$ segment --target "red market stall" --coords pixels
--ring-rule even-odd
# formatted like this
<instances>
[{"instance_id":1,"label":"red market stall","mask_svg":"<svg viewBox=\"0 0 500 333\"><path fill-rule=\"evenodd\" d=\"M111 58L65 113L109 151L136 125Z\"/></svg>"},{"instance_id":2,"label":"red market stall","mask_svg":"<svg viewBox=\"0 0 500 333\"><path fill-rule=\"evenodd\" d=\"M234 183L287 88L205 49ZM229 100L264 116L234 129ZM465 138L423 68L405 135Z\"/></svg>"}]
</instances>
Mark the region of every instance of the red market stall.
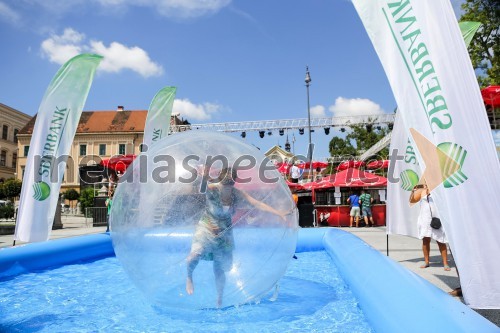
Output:
<instances>
[{"instance_id":1,"label":"red market stall","mask_svg":"<svg viewBox=\"0 0 500 333\"><path fill-rule=\"evenodd\" d=\"M347 198L356 190L360 191L362 189L371 194L374 199L374 204L372 204L372 213L376 226L381 226L385 225L386 217L385 195L387 183L387 178L367 171L353 168L350 168L325 178L320 182L315 182L303 184L304 189L311 189L313 193L313 201L316 212L316 220L323 225L334 226L338 227L345 226L349 226L349 219L350 207L347 203Z\"/></svg>"}]
</instances>

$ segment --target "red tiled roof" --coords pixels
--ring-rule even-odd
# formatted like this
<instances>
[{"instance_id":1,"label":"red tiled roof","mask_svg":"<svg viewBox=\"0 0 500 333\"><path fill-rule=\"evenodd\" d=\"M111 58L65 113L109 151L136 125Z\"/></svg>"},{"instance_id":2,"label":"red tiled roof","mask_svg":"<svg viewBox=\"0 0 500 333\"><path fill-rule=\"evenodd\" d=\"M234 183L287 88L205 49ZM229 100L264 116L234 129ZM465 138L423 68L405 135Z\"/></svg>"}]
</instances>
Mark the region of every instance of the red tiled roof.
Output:
<instances>
[{"instance_id":1,"label":"red tiled roof","mask_svg":"<svg viewBox=\"0 0 500 333\"><path fill-rule=\"evenodd\" d=\"M117 132L143 132L144 130L147 114L147 110L138 110L134 111L83 111L77 128L77 133L94 133ZM36 114L27 124L24 128L20 130L19 134L32 134L34 127L36 118Z\"/></svg>"}]
</instances>

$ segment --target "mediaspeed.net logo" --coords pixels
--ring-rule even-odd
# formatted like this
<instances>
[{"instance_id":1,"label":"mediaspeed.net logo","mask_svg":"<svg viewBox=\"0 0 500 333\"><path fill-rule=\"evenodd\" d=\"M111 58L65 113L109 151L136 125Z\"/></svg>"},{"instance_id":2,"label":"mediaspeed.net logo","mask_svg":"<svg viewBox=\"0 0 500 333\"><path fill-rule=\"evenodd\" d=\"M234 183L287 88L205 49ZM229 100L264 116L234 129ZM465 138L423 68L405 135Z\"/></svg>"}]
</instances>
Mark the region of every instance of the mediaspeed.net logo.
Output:
<instances>
[{"instance_id":1,"label":"mediaspeed.net logo","mask_svg":"<svg viewBox=\"0 0 500 333\"><path fill-rule=\"evenodd\" d=\"M50 188L48 184L45 182L41 181L34 184L33 185L33 189L34 191L33 198L38 201L43 201L47 199L50 195Z\"/></svg>"}]
</instances>

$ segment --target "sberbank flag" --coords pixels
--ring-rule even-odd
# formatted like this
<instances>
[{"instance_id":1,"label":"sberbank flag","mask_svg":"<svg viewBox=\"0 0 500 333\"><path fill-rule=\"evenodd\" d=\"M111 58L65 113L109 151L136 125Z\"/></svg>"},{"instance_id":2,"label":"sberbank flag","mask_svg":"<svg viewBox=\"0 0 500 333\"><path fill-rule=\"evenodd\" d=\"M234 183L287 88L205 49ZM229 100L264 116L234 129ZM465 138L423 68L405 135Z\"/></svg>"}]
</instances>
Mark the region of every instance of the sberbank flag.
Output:
<instances>
[{"instance_id":1,"label":"sberbank flag","mask_svg":"<svg viewBox=\"0 0 500 333\"><path fill-rule=\"evenodd\" d=\"M498 210L500 199L500 167L490 126L474 70L456 18L449 0L411 0L399 1L377 0L352 0L385 70L407 132L411 134L418 163L422 171L421 177L430 188L457 266L465 303L473 308L486 309L500 309L500 266L494 253L500 253Z\"/></svg>"},{"instance_id":2,"label":"sberbank flag","mask_svg":"<svg viewBox=\"0 0 500 333\"><path fill-rule=\"evenodd\" d=\"M162 138L168 135L170 124L173 105L176 93L176 87L164 87L155 95L149 107L145 126L143 143L149 147Z\"/></svg>"},{"instance_id":3,"label":"sberbank flag","mask_svg":"<svg viewBox=\"0 0 500 333\"><path fill-rule=\"evenodd\" d=\"M34 242L45 241L49 239L58 200L61 183L66 167L66 163L84 105L87 98L96 69L103 57L92 54L82 54L71 59L63 65L52 80L46 91L39 108L30 144L24 176L18 212L14 240L25 242Z\"/></svg>"},{"instance_id":4,"label":"sberbank flag","mask_svg":"<svg viewBox=\"0 0 500 333\"><path fill-rule=\"evenodd\" d=\"M399 178L399 182L389 182L387 185L387 200L391 204L387 207L386 214L386 230L387 234L400 234L418 238L417 221L419 213L419 205L410 205L408 201L413 187L421 181L422 171L421 167L418 162L419 158L417 154L417 150L413 139L404 123L401 112L397 112L391 138L390 149L391 154L397 154L403 157L391 165L390 173ZM475 33L482 23L465 21L459 23L462 36L467 47L470 45ZM439 211L434 214L439 217Z\"/></svg>"}]
</instances>

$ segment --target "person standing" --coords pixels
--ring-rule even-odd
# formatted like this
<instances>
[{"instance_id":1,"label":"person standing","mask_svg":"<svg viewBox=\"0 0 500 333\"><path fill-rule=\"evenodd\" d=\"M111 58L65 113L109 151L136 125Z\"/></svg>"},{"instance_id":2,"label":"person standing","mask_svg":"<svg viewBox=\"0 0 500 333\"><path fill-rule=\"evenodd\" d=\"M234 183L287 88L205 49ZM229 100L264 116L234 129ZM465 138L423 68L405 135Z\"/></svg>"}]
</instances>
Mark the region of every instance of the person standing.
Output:
<instances>
[{"instance_id":1,"label":"person standing","mask_svg":"<svg viewBox=\"0 0 500 333\"><path fill-rule=\"evenodd\" d=\"M286 216L292 214L296 206L286 211L280 211L254 198L244 191L234 187L237 174L235 169L225 168L220 173L218 178L209 180L205 193L206 203L202 216L196 226L192 241L191 250L186 260L187 267L186 292L191 296L194 292L193 273L200 260L213 261L213 269L217 294L216 306L220 309L223 299L223 293L226 281L226 272L230 270L233 264L233 255L234 243L232 219L238 204L243 201L257 209L277 215L282 221L287 222Z\"/></svg>"},{"instance_id":2,"label":"person standing","mask_svg":"<svg viewBox=\"0 0 500 333\"><path fill-rule=\"evenodd\" d=\"M370 227L374 226L374 221L372 215L371 206L373 202L373 200L372 196L363 189L362 189L361 193L362 193L360 197L359 198L359 202L361 206L361 214L364 218L365 223L366 227Z\"/></svg>"},{"instance_id":3,"label":"person standing","mask_svg":"<svg viewBox=\"0 0 500 333\"><path fill-rule=\"evenodd\" d=\"M356 224L356 227L359 227L360 208L359 201L359 196L357 192L353 192L352 194L347 200L351 207L350 212L350 227L354 226L353 225L354 220Z\"/></svg>"},{"instance_id":4,"label":"person standing","mask_svg":"<svg viewBox=\"0 0 500 333\"><path fill-rule=\"evenodd\" d=\"M436 240L442 259L445 272L446 271L450 271L447 258L447 238L442 226L438 229L431 228L431 222L433 217L438 217L438 212L432 197L426 184L418 184L413 189L410 195L409 203L415 203L420 202L420 210L417 222L418 233L419 239L422 239L422 247L424 258L424 264L419 267L423 269L430 267L430 247L431 239Z\"/></svg>"},{"instance_id":5,"label":"person standing","mask_svg":"<svg viewBox=\"0 0 500 333\"><path fill-rule=\"evenodd\" d=\"M301 175L300 169L298 166L299 162L297 161L296 160L290 170L291 182L294 183L298 183Z\"/></svg>"},{"instance_id":6,"label":"person standing","mask_svg":"<svg viewBox=\"0 0 500 333\"><path fill-rule=\"evenodd\" d=\"M109 197L106 199L105 204L107 208L107 228L106 232L109 232L109 218L112 205L113 202L114 190L113 188L109 193Z\"/></svg>"}]
</instances>

